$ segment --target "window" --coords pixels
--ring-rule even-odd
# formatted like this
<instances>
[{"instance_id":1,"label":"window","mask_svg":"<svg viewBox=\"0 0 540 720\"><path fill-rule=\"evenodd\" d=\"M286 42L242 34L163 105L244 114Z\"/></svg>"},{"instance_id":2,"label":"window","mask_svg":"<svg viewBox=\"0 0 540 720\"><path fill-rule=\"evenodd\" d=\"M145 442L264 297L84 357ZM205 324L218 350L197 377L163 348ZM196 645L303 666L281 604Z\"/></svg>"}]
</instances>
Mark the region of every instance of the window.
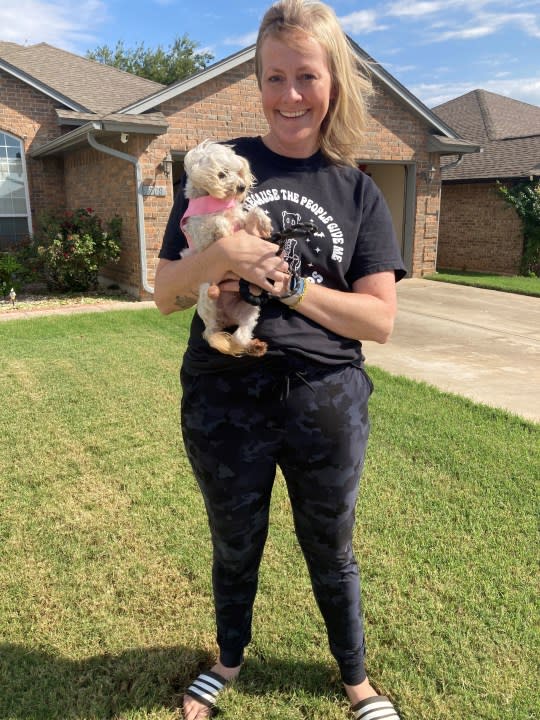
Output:
<instances>
[{"instance_id":1,"label":"window","mask_svg":"<svg viewBox=\"0 0 540 720\"><path fill-rule=\"evenodd\" d=\"M19 139L6 133L0 131L0 251L24 239L31 231L28 207L28 199L23 144Z\"/></svg>"}]
</instances>

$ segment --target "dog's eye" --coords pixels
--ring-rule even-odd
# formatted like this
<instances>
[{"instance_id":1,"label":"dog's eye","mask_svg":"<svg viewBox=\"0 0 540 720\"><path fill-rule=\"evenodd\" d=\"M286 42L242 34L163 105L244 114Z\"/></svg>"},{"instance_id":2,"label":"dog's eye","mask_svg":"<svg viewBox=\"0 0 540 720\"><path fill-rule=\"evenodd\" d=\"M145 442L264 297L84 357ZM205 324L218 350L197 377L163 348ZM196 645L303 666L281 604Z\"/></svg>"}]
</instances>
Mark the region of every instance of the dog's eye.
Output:
<instances>
[{"instance_id":1,"label":"dog's eye","mask_svg":"<svg viewBox=\"0 0 540 720\"><path fill-rule=\"evenodd\" d=\"M221 179L225 179L227 175L227 173L223 171L222 171L218 173L218 178Z\"/></svg>"}]
</instances>

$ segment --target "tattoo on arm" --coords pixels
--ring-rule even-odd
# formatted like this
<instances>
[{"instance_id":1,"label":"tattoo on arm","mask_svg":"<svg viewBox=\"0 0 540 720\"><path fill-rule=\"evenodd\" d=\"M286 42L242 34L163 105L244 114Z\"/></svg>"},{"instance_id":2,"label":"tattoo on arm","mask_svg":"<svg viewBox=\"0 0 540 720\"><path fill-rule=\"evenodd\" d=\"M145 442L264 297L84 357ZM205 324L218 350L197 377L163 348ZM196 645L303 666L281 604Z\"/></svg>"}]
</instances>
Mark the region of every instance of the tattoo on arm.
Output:
<instances>
[{"instance_id":1,"label":"tattoo on arm","mask_svg":"<svg viewBox=\"0 0 540 720\"><path fill-rule=\"evenodd\" d=\"M196 303L196 299L190 296L176 296L175 301L176 306L183 310L190 308Z\"/></svg>"}]
</instances>

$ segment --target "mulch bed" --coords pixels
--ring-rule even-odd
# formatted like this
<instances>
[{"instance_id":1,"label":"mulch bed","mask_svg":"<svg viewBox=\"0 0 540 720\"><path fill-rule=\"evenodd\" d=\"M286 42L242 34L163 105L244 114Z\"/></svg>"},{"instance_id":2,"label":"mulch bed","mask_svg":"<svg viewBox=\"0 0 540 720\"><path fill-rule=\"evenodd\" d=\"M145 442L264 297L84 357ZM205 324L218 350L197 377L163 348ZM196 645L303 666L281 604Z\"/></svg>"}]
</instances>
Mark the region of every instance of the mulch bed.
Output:
<instances>
[{"instance_id":1,"label":"mulch bed","mask_svg":"<svg viewBox=\"0 0 540 720\"><path fill-rule=\"evenodd\" d=\"M137 302L133 297L120 290L99 290L80 293L56 293L48 291L45 285L36 284L23 288L17 295L13 303L9 297L0 299L0 314L9 313L16 311L28 312L84 305L95 305L121 302L132 303Z\"/></svg>"}]
</instances>

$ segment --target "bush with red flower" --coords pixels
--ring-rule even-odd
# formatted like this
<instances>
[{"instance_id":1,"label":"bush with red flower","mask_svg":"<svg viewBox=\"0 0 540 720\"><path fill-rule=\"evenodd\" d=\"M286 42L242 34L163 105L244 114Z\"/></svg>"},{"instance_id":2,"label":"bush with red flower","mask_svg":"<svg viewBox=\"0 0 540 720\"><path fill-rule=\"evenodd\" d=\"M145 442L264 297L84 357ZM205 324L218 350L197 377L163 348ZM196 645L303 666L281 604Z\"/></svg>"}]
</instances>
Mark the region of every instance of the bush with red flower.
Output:
<instances>
[{"instance_id":1,"label":"bush with red flower","mask_svg":"<svg viewBox=\"0 0 540 720\"><path fill-rule=\"evenodd\" d=\"M74 211L62 213L54 212L45 214L41 217L34 243L44 279L49 289L63 292L93 290L97 288L99 271L107 264L118 261L120 255L122 220L119 216L115 216L104 224L91 208L80 208Z\"/></svg>"}]
</instances>

